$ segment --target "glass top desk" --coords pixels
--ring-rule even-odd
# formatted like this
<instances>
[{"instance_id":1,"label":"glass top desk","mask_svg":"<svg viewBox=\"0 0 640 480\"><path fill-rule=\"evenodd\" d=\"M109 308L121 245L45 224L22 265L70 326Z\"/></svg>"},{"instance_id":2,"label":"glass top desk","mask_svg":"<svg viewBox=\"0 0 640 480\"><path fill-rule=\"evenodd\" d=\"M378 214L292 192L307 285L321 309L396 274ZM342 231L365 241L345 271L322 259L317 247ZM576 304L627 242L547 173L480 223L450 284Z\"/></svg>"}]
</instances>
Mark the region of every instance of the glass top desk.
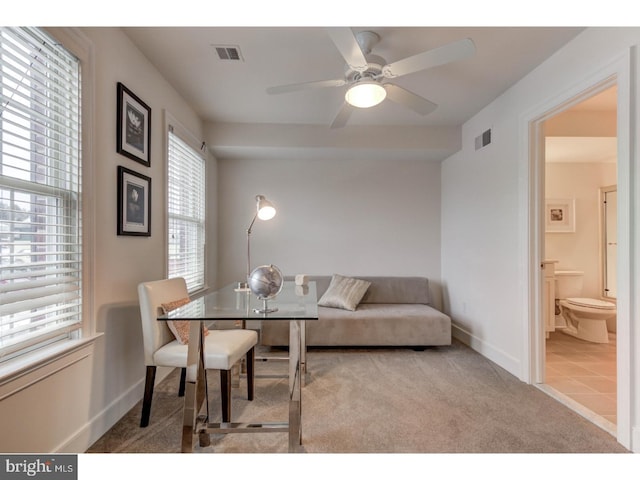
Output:
<instances>
[{"instance_id":1,"label":"glass top desk","mask_svg":"<svg viewBox=\"0 0 640 480\"><path fill-rule=\"evenodd\" d=\"M184 306L158 317L158 320L190 320L190 340L188 348L187 369L182 444L182 452L192 452L194 435L198 434L200 446L210 445L209 433L285 432L289 433L289 452L296 452L302 443L301 420L301 389L306 368L305 320L318 320L316 284L312 281L306 286L296 286L294 282L286 281L278 296L268 301L268 308L278 310L270 313L259 313L255 310L264 310L264 303L250 292L234 290L235 284L229 285L221 289L194 299ZM289 321L289 418L287 422L251 423L209 423L208 397L204 365L202 328L205 323L213 320L259 320L263 321L282 320Z\"/></svg>"}]
</instances>

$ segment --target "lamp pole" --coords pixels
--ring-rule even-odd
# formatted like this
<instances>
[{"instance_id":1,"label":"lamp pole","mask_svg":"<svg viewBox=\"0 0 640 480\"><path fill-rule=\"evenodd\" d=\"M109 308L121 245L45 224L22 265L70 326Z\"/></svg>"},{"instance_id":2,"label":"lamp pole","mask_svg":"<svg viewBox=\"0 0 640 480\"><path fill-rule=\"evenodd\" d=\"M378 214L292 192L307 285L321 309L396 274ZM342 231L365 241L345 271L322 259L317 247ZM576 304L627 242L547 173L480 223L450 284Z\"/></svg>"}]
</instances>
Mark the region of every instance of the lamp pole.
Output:
<instances>
[{"instance_id":1,"label":"lamp pole","mask_svg":"<svg viewBox=\"0 0 640 480\"><path fill-rule=\"evenodd\" d=\"M263 195L256 195L256 212L247 230L247 260L246 283L246 288L249 289L249 277L251 272L250 247L250 238L253 226L257 218L264 220L269 220L275 216L276 210L272 203L267 200Z\"/></svg>"},{"instance_id":2,"label":"lamp pole","mask_svg":"<svg viewBox=\"0 0 640 480\"><path fill-rule=\"evenodd\" d=\"M246 275L245 279L248 287L250 272L250 238L252 230L252 228L258 215L258 213L256 212L247 230L247 264Z\"/></svg>"}]
</instances>

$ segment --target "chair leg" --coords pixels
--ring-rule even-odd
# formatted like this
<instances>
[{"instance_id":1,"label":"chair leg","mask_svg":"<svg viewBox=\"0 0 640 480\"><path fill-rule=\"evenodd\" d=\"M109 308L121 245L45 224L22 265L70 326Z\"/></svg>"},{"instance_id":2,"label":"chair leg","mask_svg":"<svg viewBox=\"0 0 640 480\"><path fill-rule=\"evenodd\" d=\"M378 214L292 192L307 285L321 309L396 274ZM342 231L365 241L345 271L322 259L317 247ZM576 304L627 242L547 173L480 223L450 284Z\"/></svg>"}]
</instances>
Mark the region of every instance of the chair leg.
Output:
<instances>
[{"instance_id":1,"label":"chair leg","mask_svg":"<svg viewBox=\"0 0 640 480\"><path fill-rule=\"evenodd\" d=\"M186 368L182 368L181 371L180 381L179 388L178 397L183 397L185 393L186 375Z\"/></svg>"},{"instance_id":2,"label":"chair leg","mask_svg":"<svg viewBox=\"0 0 640 480\"><path fill-rule=\"evenodd\" d=\"M247 386L248 400L252 401L254 397L254 378L255 356L255 351L253 347L246 353L247 378Z\"/></svg>"},{"instance_id":3,"label":"chair leg","mask_svg":"<svg viewBox=\"0 0 640 480\"><path fill-rule=\"evenodd\" d=\"M142 410L141 420L140 427L147 427L149 423L150 413L153 393L156 371L156 366L147 366L146 371L146 376Z\"/></svg>"},{"instance_id":4,"label":"chair leg","mask_svg":"<svg viewBox=\"0 0 640 480\"><path fill-rule=\"evenodd\" d=\"M230 422L231 414L231 370L220 370L220 384L221 392L222 414L222 422L225 423Z\"/></svg>"}]
</instances>

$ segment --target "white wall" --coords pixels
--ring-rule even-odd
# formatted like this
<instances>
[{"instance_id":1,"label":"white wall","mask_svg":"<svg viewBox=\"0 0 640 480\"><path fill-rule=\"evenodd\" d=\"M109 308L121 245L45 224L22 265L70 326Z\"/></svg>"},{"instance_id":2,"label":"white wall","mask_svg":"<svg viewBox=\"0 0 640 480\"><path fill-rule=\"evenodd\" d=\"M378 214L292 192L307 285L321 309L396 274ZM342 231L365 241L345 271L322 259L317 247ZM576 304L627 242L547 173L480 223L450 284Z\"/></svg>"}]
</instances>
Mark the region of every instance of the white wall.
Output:
<instances>
[{"instance_id":1,"label":"white wall","mask_svg":"<svg viewBox=\"0 0 640 480\"><path fill-rule=\"evenodd\" d=\"M518 371L519 356L522 349L517 300L518 264L515 258L518 252L518 170L515 154L503 154L504 145L517 135L516 123L493 118L469 133L462 151L446 160L442 166L442 266L445 309L452 317L454 324L454 334L513 373ZM476 152L472 138L488 128L492 128L492 143Z\"/></svg>"},{"instance_id":2,"label":"white wall","mask_svg":"<svg viewBox=\"0 0 640 480\"><path fill-rule=\"evenodd\" d=\"M235 162L219 161L217 183L219 190L218 285L242 278L245 268L246 229L253 213L255 194L263 193L276 203L280 212L274 220L254 226L253 239L254 264L273 262L287 273L420 274L440 282L442 266L446 310L452 315L459 333L466 333L473 346L517 376L527 354L522 328L523 238L522 172L523 164L519 123L523 114L587 78L640 39L640 28L626 29L589 29L464 125L462 149L439 166L426 162L383 160L372 163L362 159L321 159L262 163L249 160ZM81 30L93 42L96 62L94 130L96 226L94 283L96 328L104 333L91 355L80 358L72 366L0 402L0 425L15 427L0 439L0 451L82 451L141 398L144 371L136 290L138 282L164 276L163 194L165 183L161 113L164 107L198 136L203 129L195 113L117 28L89 28ZM121 81L152 107L152 164L149 169L115 152L116 81ZM152 237L148 238L116 236L116 165L123 165L153 177ZM493 129L493 144L476 153L473 138L488 127ZM638 238L639 209L632 210L632 238ZM638 297L638 265L632 265L632 292ZM638 205L638 173L634 168L632 200ZM633 385L634 398L640 398L640 381ZM640 344L637 331L632 330L634 346Z\"/></svg>"},{"instance_id":3,"label":"white wall","mask_svg":"<svg viewBox=\"0 0 640 480\"><path fill-rule=\"evenodd\" d=\"M573 198L575 202L576 230L571 233L545 233L545 255L547 259L557 260L556 270L579 270L584 272L582 296L590 298L601 298L600 235L600 187L615 185L617 180L617 172L615 163L547 163L545 170L546 183L545 187L547 198Z\"/></svg>"},{"instance_id":4,"label":"white wall","mask_svg":"<svg viewBox=\"0 0 640 480\"><path fill-rule=\"evenodd\" d=\"M615 71L613 65L630 52L629 48L640 42L640 30L636 28L621 29L589 28L480 112L463 126L462 150L442 163L442 273L447 310L452 316L456 327L456 334L468 340L472 346L521 379L527 377L523 368L528 362L529 346L524 343L529 325L525 324L527 300L522 288L527 282L527 266L523 260L529 248L528 190L530 183L526 142L526 119L530 113L561 102L568 91L574 90L591 78L596 78L608 71ZM631 157L633 177L628 179L632 203L630 218L638 222L637 194L640 183L637 173L637 152L633 151ZM490 126L493 132L491 145L479 151L474 150L473 138ZM632 407L635 412L640 410L638 391L639 379L637 372L632 380ZM630 278L632 295L638 296L638 267L633 264ZM638 332L631 326L633 349L639 344ZM631 223L629 238L637 238L637 223ZM632 70L634 87L637 91L637 70ZM637 110L636 99L632 97L631 111ZM633 128L627 134L634 140L637 134ZM622 437L629 440L629 432L623 432ZM631 313L631 318L637 318L637 311ZM631 245L632 258L636 247Z\"/></svg>"},{"instance_id":5,"label":"white wall","mask_svg":"<svg viewBox=\"0 0 640 480\"><path fill-rule=\"evenodd\" d=\"M162 278L165 274L165 168L163 131L164 127L163 110L167 110L195 134L201 136L202 125L195 113L118 28L86 28L81 31L93 45L95 62L93 133L95 184L92 194L95 204L94 310L90 314L98 332L104 334L97 341L92 354L75 358L50 376L0 401L0 425L11 427L11 435L0 436L0 452L82 452L141 398L144 380L144 364L136 285L142 281ZM147 167L116 153L116 83L122 82L152 108L151 166ZM151 237L125 237L116 235L116 173L118 164L152 177L152 200Z\"/></svg>"},{"instance_id":6,"label":"white wall","mask_svg":"<svg viewBox=\"0 0 640 480\"><path fill-rule=\"evenodd\" d=\"M286 276L299 273L318 274L389 275L421 275L431 278L437 297L440 273L440 165L426 161L404 160L373 160L365 158L338 158L304 159L295 160L218 160L219 188L219 284L242 280L246 273L246 230L255 211L255 194L262 194L277 205L278 212L275 218L265 222L257 220L251 235L252 267L267 263L276 264Z\"/></svg>"}]
</instances>

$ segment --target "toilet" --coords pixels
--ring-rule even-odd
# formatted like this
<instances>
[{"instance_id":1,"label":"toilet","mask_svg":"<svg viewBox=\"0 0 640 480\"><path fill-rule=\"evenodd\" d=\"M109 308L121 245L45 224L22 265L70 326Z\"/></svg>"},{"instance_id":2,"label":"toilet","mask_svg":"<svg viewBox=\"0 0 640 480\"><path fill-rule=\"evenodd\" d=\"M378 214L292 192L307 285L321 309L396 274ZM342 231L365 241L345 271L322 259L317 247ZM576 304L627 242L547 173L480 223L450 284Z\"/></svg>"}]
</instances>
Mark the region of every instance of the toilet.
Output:
<instances>
[{"instance_id":1,"label":"toilet","mask_svg":"<svg viewBox=\"0 0 640 480\"><path fill-rule=\"evenodd\" d=\"M560 330L564 333L586 341L597 343L609 343L609 339L606 321L616 316L616 304L602 300L582 297L583 272L574 270L559 270L555 273L556 289L556 299L559 300L560 314L567 325Z\"/></svg>"}]
</instances>

